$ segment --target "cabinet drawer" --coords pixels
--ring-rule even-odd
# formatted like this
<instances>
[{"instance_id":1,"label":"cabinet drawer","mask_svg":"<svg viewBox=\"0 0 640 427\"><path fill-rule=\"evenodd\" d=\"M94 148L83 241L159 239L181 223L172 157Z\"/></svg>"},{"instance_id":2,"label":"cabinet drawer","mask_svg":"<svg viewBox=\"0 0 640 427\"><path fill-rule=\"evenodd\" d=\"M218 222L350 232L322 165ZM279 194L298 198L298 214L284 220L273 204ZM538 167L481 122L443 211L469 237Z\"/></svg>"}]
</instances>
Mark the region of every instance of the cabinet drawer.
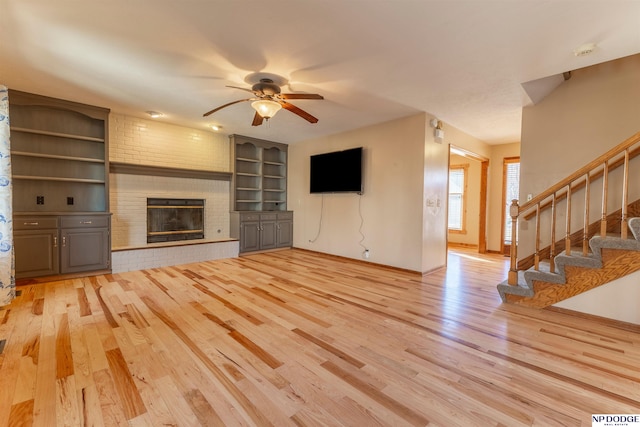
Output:
<instances>
[{"instance_id":1,"label":"cabinet drawer","mask_svg":"<svg viewBox=\"0 0 640 427\"><path fill-rule=\"evenodd\" d=\"M256 213L241 213L240 216L240 221L259 221L260 219L260 214Z\"/></svg>"},{"instance_id":2,"label":"cabinet drawer","mask_svg":"<svg viewBox=\"0 0 640 427\"><path fill-rule=\"evenodd\" d=\"M109 216L96 216L88 215L86 216L67 216L61 217L61 228L104 228L108 227L109 223Z\"/></svg>"},{"instance_id":3,"label":"cabinet drawer","mask_svg":"<svg viewBox=\"0 0 640 427\"><path fill-rule=\"evenodd\" d=\"M286 212L281 212L277 214L277 219L280 220L292 220L293 218L293 213L292 211L288 211Z\"/></svg>"},{"instance_id":4,"label":"cabinet drawer","mask_svg":"<svg viewBox=\"0 0 640 427\"><path fill-rule=\"evenodd\" d=\"M260 214L260 220L263 221L275 221L277 218L277 214L275 213L262 213L264 214Z\"/></svg>"},{"instance_id":5,"label":"cabinet drawer","mask_svg":"<svg viewBox=\"0 0 640 427\"><path fill-rule=\"evenodd\" d=\"M36 216L32 217L14 217L14 229L17 230L42 229L56 229L58 226L58 218L54 216Z\"/></svg>"}]
</instances>

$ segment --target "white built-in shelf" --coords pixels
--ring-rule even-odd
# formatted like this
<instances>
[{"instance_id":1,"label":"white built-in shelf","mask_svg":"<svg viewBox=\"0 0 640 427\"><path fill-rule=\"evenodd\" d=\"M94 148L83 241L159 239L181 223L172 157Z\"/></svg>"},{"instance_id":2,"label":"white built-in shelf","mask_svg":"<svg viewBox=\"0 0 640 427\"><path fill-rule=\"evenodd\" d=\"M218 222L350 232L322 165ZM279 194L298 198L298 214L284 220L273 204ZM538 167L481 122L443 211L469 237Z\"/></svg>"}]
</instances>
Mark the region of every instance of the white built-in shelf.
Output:
<instances>
[{"instance_id":1,"label":"white built-in shelf","mask_svg":"<svg viewBox=\"0 0 640 427\"><path fill-rule=\"evenodd\" d=\"M259 159L249 158L239 157L235 160L246 162L248 162L257 163L261 161Z\"/></svg>"},{"instance_id":2,"label":"white built-in shelf","mask_svg":"<svg viewBox=\"0 0 640 427\"><path fill-rule=\"evenodd\" d=\"M264 178L278 179L282 179L286 178L284 176L270 175L263 175Z\"/></svg>"},{"instance_id":3,"label":"white built-in shelf","mask_svg":"<svg viewBox=\"0 0 640 427\"><path fill-rule=\"evenodd\" d=\"M258 191L262 190L260 188L248 187L238 187L237 190L242 191Z\"/></svg>"},{"instance_id":4,"label":"white built-in shelf","mask_svg":"<svg viewBox=\"0 0 640 427\"><path fill-rule=\"evenodd\" d=\"M104 143L104 138L99 138L80 135L69 134L56 132L25 128L17 127L11 127L11 132L19 132L50 136L80 140L86 141L99 142Z\"/></svg>"},{"instance_id":5,"label":"white built-in shelf","mask_svg":"<svg viewBox=\"0 0 640 427\"><path fill-rule=\"evenodd\" d=\"M50 159L63 160L67 160L83 162L97 163L104 164L106 160L102 159L71 156L56 155L31 152L13 151L10 153L14 156L20 156L29 157Z\"/></svg>"},{"instance_id":6,"label":"white built-in shelf","mask_svg":"<svg viewBox=\"0 0 640 427\"><path fill-rule=\"evenodd\" d=\"M283 193L286 191L283 189L263 189L264 192L274 192Z\"/></svg>"},{"instance_id":7,"label":"white built-in shelf","mask_svg":"<svg viewBox=\"0 0 640 427\"><path fill-rule=\"evenodd\" d=\"M285 166L285 163L281 162L267 161L262 162L265 164L279 166Z\"/></svg>"},{"instance_id":8,"label":"white built-in shelf","mask_svg":"<svg viewBox=\"0 0 640 427\"><path fill-rule=\"evenodd\" d=\"M237 171L236 175L243 176L259 177L262 176L262 175L254 173L238 172Z\"/></svg>"}]
</instances>

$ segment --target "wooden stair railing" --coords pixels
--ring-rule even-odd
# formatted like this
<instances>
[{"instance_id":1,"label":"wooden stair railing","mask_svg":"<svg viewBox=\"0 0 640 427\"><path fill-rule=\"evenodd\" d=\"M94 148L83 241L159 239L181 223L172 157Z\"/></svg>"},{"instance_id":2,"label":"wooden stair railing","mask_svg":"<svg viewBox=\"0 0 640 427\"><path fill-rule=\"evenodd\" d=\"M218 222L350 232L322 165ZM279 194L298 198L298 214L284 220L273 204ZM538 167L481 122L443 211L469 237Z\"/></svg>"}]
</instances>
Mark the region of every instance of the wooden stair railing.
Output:
<instances>
[{"instance_id":1,"label":"wooden stair railing","mask_svg":"<svg viewBox=\"0 0 640 427\"><path fill-rule=\"evenodd\" d=\"M566 216L565 253L571 254L571 205L576 190L584 187L584 205L582 253L585 257L588 253L589 247L589 210L591 194L591 183L597 179L602 179L601 215L600 224L600 235L604 237L607 232L607 203L610 191L608 182L610 170L619 167L623 167L623 172L621 194L621 238L627 238L627 214L629 171L629 161L640 154L640 147L633 148L636 144L640 144L640 131L620 144L534 197L520 206L517 199L512 200L510 210L513 241L510 248L510 269L508 274L507 283L514 286L518 286L518 253L517 226L519 218L529 219L535 216L535 239L534 268L539 271L541 236L541 217L542 211L550 208L550 242L555 242L557 209L558 201L566 199ZM551 244L549 257L550 271L555 273L555 244Z\"/></svg>"}]
</instances>

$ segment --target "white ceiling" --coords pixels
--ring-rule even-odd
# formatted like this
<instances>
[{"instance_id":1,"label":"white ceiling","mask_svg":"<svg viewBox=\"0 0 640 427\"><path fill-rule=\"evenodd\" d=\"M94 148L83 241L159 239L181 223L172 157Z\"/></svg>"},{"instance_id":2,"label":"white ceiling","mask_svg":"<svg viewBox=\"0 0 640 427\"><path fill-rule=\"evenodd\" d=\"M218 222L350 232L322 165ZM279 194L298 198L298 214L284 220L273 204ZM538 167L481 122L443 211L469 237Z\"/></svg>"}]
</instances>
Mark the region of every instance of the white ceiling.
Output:
<instances>
[{"instance_id":1,"label":"white ceiling","mask_svg":"<svg viewBox=\"0 0 640 427\"><path fill-rule=\"evenodd\" d=\"M640 52L640 1L636 0L439 0L84 0L0 0L0 84L22 90L110 108L115 112L144 117L147 110L164 112L162 121L203 129L212 122L224 126L223 133L234 133L290 143L345 131L423 111L434 115L446 123L491 144L519 141L522 107L531 102L521 84ZM321 93L326 100L301 100L292 102L320 119L313 125L287 111L281 111L264 126L252 127L253 110L248 102L233 105L204 119L201 114L219 105L251 95L225 85L248 87L244 77L255 72L275 73L290 80L283 92ZM598 44L593 54L576 58L572 50L587 41Z\"/></svg>"}]
</instances>

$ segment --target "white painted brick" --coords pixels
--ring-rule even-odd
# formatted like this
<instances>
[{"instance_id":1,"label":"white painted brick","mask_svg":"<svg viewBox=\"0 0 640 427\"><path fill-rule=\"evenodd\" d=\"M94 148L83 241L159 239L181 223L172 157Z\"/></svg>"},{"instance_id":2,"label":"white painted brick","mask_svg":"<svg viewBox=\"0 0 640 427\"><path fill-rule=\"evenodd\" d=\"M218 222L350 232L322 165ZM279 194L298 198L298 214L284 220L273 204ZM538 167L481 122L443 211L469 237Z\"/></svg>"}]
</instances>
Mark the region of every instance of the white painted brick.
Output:
<instances>
[{"instance_id":1,"label":"white painted brick","mask_svg":"<svg viewBox=\"0 0 640 427\"><path fill-rule=\"evenodd\" d=\"M148 248L146 242L146 198L152 197L205 199L205 240L225 239L229 238L229 201L230 183L226 181L119 174L110 174L110 204L112 215L112 247L116 249L128 247L144 247L144 249L116 250L112 256L112 268L114 272L126 271L220 258L238 256L238 241L206 243L166 248ZM226 172L230 170L228 136L206 131L184 127L112 113L110 119L110 138L109 155L110 161L134 164Z\"/></svg>"}]
</instances>

